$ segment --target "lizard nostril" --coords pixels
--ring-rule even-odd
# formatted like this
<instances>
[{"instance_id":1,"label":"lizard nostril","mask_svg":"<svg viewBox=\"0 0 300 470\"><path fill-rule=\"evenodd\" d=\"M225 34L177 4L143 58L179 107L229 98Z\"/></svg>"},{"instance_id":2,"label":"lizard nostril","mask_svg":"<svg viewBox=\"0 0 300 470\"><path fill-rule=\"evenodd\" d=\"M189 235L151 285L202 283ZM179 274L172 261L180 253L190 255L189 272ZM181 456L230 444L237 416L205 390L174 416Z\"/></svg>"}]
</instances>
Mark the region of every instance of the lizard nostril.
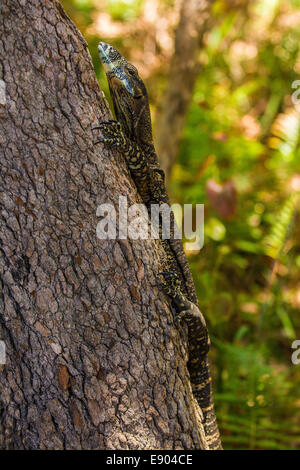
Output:
<instances>
[{"instance_id":1,"label":"lizard nostril","mask_svg":"<svg viewBox=\"0 0 300 470\"><path fill-rule=\"evenodd\" d=\"M98 47L100 47L104 50L106 50L108 46L109 45L104 42L100 42Z\"/></svg>"}]
</instances>

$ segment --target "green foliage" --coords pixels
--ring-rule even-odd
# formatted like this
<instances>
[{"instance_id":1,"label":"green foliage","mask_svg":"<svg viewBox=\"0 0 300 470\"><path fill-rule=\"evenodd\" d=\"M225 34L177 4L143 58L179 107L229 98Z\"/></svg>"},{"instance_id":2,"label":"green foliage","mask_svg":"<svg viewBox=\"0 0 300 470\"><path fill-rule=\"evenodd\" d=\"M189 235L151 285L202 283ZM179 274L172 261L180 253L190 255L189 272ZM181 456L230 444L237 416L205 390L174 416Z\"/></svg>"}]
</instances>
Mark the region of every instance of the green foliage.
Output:
<instances>
[{"instance_id":1,"label":"green foliage","mask_svg":"<svg viewBox=\"0 0 300 470\"><path fill-rule=\"evenodd\" d=\"M280 30L278 25L283 14L277 3L263 41L247 39L255 23L263 22L263 18L245 17L243 12L233 18L232 14L221 24L219 32L215 30L206 50L206 68L199 77L190 110L175 174L176 178L171 187L176 199L188 202L202 202L206 204L205 223L206 245L199 255L191 257L192 268L196 278L201 306L208 318L213 339L213 362L214 366L217 414L225 448L277 449L300 448L299 427L300 419L297 383L300 371L290 361L290 345L292 340L300 337L299 301L294 298L298 295L299 271L293 263L300 252L299 225L299 137L300 113L291 106L291 84L295 78L294 68L299 56L298 32L296 28ZM238 193L237 213L230 219L225 220L207 197L206 184L212 178L222 184L229 180L234 182ZM247 48L250 56L245 63L238 61L230 49L244 52ZM273 35L278 35L274 51ZM266 7L267 2L260 1L260 8ZM247 70L251 61L251 72Z\"/></svg>"},{"instance_id":2,"label":"green foliage","mask_svg":"<svg viewBox=\"0 0 300 470\"><path fill-rule=\"evenodd\" d=\"M246 344L235 338L231 344L214 339L220 357L219 361L222 372L218 390L215 397L217 407L221 407L218 415L223 432L223 439L229 448L272 449L287 449L300 444L299 434L300 428L296 423L283 433L284 422L282 426L280 421L285 419L287 412L293 413L295 409L291 397L295 401L297 397L296 391L293 387L293 383L289 380L287 371L279 373L274 365L270 366L270 357L264 347L258 347L256 343ZM274 410L276 408L277 422L273 422Z\"/></svg>"},{"instance_id":3,"label":"green foliage","mask_svg":"<svg viewBox=\"0 0 300 470\"><path fill-rule=\"evenodd\" d=\"M142 0L111 0L107 5L107 9L111 16L114 20L129 21L135 19L139 15L141 8L142 4Z\"/></svg>"}]
</instances>

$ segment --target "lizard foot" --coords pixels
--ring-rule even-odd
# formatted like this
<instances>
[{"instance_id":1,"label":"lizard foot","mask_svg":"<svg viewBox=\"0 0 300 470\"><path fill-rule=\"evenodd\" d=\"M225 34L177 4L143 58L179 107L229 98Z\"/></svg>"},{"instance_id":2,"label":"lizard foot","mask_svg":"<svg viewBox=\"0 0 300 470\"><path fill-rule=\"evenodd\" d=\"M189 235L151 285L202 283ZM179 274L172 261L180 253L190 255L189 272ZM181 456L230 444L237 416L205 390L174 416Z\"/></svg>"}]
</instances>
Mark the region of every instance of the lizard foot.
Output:
<instances>
[{"instance_id":1,"label":"lizard foot","mask_svg":"<svg viewBox=\"0 0 300 470\"><path fill-rule=\"evenodd\" d=\"M175 319L174 317L174 321L177 327L181 322L187 318L188 318L189 312L190 311L183 310L179 312L176 312Z\"/></svg>"},{"instance_id":2,"label":"lizard foot","mask_svg":"<svg viewBox=\"0 0 300 470\"><path fill-rule=\"evenodd\" d=\"M102 131L103 138L95 142L94 145L101 142L107 144L111 147L126 147L126 138L124 134L121 126L119 122L115 120L108 120L110 121L103 122L98 126L92 128L92 130L99 129Z\"/></svg>"}]
</instances>

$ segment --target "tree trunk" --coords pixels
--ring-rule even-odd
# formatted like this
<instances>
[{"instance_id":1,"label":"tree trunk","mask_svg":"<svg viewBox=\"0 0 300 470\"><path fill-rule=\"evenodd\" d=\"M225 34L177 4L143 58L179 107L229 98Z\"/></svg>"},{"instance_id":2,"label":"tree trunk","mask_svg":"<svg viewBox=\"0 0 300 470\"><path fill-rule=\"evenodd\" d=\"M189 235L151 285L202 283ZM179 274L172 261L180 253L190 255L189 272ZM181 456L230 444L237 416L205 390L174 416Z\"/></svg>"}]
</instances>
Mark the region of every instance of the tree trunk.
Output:
<instances>
[{"instance_id":1,"label":"tree trunk","mask_svg":"<svg viewBox=\"0 0 300 470\"><path fill-rule=\"evenodd\" d=\"M154 286L155 274L160 271L161 247L157 240L101 240L96 237L97 205L108 202L118 207L118 195L127 196L129 205L140 201L122 156L93 143L92 127L112 116L96 80L86 43L56 0L2 0L0 8L0 156L1 162L0 185L0 338L6 345L6 364L0 366L0 447L4 449L202 449L207 447L191 390L186 367L186 335L174 327L170 306L166 297Z\"/></svg>"},{"instance_id":2,"label":"tree trunk","mask_svg":"<svg viewBox=\"0 0 300 470\"><path fill-rule=\"evenodd\" d=\"M155 128L155 140L157 150L161 164L168 178L177 155L189 105L191 100L196 80L200 70L200 65L198 59L198 54L202 43L203 35L207 30L210 8L213 0L183 0L180 15L180 20L175 35L175 49L170 66L169 75L157 116Z\"/></svg>"}]
</instances>

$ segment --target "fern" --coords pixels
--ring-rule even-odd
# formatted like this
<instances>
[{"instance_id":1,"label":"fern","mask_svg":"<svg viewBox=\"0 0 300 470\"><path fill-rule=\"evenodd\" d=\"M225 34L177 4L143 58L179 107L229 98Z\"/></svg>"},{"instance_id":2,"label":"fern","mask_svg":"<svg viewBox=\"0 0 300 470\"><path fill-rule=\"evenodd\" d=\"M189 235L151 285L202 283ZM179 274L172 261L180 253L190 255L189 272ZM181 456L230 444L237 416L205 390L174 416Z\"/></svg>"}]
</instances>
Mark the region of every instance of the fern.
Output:
<instances>
[{"instance_id":1,"label":"fern","mask_svg":"<svg viewBox=\"0 0 300 470\"><path fill-rule=\"evenodd\" d=\"M297 193L292 193L287 199L282 208L275 219L274 223L271 227L270 233L266 236L264 241L265 253L272 258L275 259L279 258L284 246L285 241L288 235L289 230L292 224L293 217L297 204L299 198Z\"/></svg>"},{"instance_id":2,"label":"fern","mask_svg":"<svg viewBox=\"0 0 300 470\"><path fill-rule=\"evenodd\" d=\"M286 398L289 396L291 411L293 407L291 398L292 394L292 385L287 382L285 373L278 374L268 363L268 358L264 350L256 345L230 344L214 339L216 345L225 365L222 378L221 393L216 393L215 397L218 419L225 448L272 449L286 449L300 447L299 426L288 426L283 433L283 426L280 421L280 414L286 412ZM276 422L272 418L273 409L276 409Z\"/></svg>"}]
</instances>

